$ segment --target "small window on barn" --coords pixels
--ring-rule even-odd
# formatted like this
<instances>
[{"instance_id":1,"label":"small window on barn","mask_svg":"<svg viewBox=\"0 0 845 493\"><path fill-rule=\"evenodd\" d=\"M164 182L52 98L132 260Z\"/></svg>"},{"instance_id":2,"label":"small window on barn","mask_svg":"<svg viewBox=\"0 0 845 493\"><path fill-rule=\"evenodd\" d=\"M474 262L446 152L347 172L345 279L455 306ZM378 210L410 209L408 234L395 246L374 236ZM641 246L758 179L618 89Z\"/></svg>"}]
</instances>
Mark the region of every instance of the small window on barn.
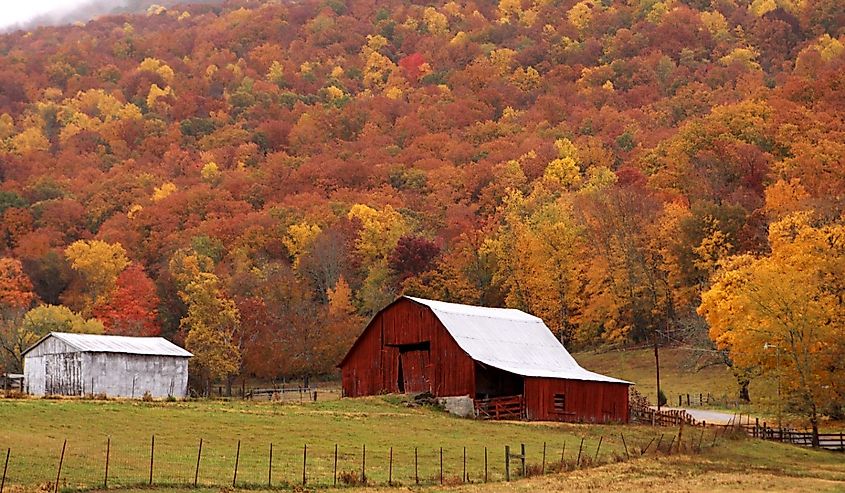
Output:
<instances>
[{"instance_id":1,"label":"small window on barn","mask_svg":"<svg viewBox=\"0 0 845 493\"><path fill-rule=\"evenodd\" d=\"M554 411L560 413L564 413L566 407L565 402L566 404L565 394L560 393L556 393L554 396Z\"/></svg>"}]
</instances>

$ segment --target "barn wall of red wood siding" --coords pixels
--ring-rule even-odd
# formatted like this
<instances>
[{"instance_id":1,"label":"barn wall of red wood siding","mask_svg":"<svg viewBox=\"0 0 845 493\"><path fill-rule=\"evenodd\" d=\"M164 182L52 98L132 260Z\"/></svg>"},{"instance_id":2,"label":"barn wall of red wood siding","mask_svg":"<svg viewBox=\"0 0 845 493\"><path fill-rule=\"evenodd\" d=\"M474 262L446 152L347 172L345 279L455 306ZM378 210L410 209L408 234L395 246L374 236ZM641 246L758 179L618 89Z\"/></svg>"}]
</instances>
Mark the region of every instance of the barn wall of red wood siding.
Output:
<instances>
[{"instance_id":1,"label":"barn wall of red wood siding","mask_svg":"<svg viewBox=\"0 0 845 493\"><path fill-rule=\"evenodd\" d=\"M407 299L401 299L381 311L367 327L341 365L344 395L351 397L398 392L398 367L399 349L390 345L414 344L429 341L431 354L426 376L434 395L443 396L475 395L475 374L474 361L462 350L430 309Z\"/></svg>"},{"instance_id":2,"label":"barn wall of red wood siding","mask_svg":"<svg viewBox=\"0 0 845 493\"><path fill-rule=\"evenodd\" d=\"M537 420L604 423L613 422L628 422L628 385L624 384L545 378L525 377L525 402L528 419ZM556 412L554 406L554 394L565 394L565 414Z\"/></svg>"}]
</instances>

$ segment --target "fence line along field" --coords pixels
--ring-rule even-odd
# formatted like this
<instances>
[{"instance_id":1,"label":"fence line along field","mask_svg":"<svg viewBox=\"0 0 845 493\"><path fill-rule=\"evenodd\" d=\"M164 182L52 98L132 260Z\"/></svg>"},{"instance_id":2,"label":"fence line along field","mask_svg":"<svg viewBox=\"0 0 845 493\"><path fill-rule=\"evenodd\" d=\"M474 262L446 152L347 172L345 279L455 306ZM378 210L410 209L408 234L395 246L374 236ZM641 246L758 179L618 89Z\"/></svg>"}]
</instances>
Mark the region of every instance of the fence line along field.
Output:
<instances>
[{"instance_id":1,"label":"fence line along field","mask_svg":"<svg viewBox=\"0 0 845 493\"><path fill-rule=\"evenodd\" d=\"M414 451L416 447L420 483L440 484L440 448L443 452L443 483L461 483L464 476L464 446L466 450L466 476L471 483L484 481L484 448L488 454L488 480L504 480L504 447L508 444L515 453L525 443L528 469L541 468L545 443L547 471L559 465L561 453L571 468L581 447L582 463L615 461L643 447L665 432L664 447L677 430L629 426L485 422L457 418L425 408L410 408L392 396L298 404L241 401L145 402L28 399L0 401L0 422L7 424L0 429L0 449L12 448L6 485L7 491L27 490L55 483L62 445L67 440L59 485L63 488L91 488L103 485L107 442L109 446L109 487L149 484L152 436L155 436L153 484L193 485L200 438L203 442L198 481L199 485L231 486L237 457L237 486L266 486L271 478L274 486L302 484L303 451L307 444L306 479L310 486L332 486L334 479L334 449L338 446L338 476L354 483L360 479L363 447L367 446L365 472L368 484L415 484ZM512 460L512 476L520 475L519 460ZM273 443L273 468L269 469L269 446ZM392 469L388 458L393 447Z\"/></svg>"}]
</instances>

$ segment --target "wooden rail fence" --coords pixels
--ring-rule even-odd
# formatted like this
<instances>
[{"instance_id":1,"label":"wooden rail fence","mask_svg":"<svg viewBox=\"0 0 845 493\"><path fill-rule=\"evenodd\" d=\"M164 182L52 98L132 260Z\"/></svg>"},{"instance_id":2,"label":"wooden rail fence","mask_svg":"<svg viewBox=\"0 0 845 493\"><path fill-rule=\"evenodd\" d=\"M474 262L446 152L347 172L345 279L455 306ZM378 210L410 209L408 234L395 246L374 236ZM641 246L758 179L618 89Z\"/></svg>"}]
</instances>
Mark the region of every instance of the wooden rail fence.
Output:
<instances>
[{"instance_id":1,"label":"wooden rail fence","mask_svg":"<svg viewBox=\"0 0 845 493\"><path fill-rule=\"evenodd\" d=\"M477 399L474 401L476 416L482 419L520 419L524 417L525 413L524 399L522 395L501 397L486 399Z\"/></svg>"},{"instance_id":2,"label":"wooden rail fence","mask_svg":"<svg viewBox=\"0 0 845 493\"><path fill-rule=\"evenodd\" d=\"M648 400L632 388L629 404L631 420L656 426L678 426L682 425L721 428L725 430L737 430L752 438L774 441L812 448L812 432L796 430L787 428L774 428L756 418L754 423L750 423L750 417L746 416L747 421L743 420L743 415L735 416L728 424L720 425L697 420L685 410L664 410L658 411L649 405ZM827 450L845 452L845 432L837 433L819 433L819 448Z\"/></svg>"}]
</instances>

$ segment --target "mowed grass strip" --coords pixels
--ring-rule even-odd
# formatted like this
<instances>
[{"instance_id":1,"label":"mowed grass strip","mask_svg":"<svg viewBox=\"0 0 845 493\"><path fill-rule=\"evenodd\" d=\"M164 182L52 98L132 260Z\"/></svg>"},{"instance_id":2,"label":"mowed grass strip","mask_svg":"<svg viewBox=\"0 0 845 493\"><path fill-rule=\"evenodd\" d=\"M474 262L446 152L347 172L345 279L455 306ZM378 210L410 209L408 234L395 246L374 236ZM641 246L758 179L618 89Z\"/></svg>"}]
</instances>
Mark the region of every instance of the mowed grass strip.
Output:
<instances>
[{"instance_id":1,"label":"mowed grass strip","mask_svg":"<svg viewBox=\"0 0 845 493\"><path fill-rule=\"evenodd\" d=\"M420 482L439 484L441 446L443 450L444 481L459 482L463 472L463 448L467 449L467 472L471 481L483 481L484 447L488 450L489 481L504 480L504 446L509 444L515 454L524 442L529 464L541 466L544 441L547 449L547 467L558 463L565 443L565 460L574 461L583 437L582 459L594 458L599 439L603 436L599 462L625 456L622 433L631 453L665 432L667 441L677 430L636 426L506 422L486 422L456 418L436 410L408 407L392 396L301 404L232 401L148 402L26 399L0 401L0 449L12 448L7 486L31 489L55 480L63 440L67 439L61 486L69 488L92 488L103 483L107 436L111 439L109 486L145 485L149 482L151 437L155 434L154 484L193 484L200 437L203 441L199 485L223 486L232 484L237 443L241 441L237 486L260 486L268 483L269 444L274 443L273 486L301 484L304 445L308 446L306 480L310 486L330 486L333 482L334 444L339 446L338 470L359 477L362 465L362 447L366 445L366 473L369 483L386 484L389 476L388 451L393 446L393 483L414 484L414 447L418 449ZM514 477L519 469L518 459L511 464Z\"/></svg>"}]
</instances>

